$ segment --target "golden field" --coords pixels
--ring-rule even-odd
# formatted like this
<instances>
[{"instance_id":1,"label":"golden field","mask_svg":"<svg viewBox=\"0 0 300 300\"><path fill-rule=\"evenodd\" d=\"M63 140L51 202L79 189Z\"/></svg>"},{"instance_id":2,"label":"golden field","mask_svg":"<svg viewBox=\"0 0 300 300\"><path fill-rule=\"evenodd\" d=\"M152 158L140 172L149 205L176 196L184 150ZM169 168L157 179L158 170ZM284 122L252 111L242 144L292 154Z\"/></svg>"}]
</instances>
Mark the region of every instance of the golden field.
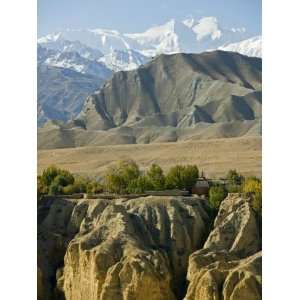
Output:
<instances>
[{"instance_id":1,"label":"golden field","mask_svg":"<svg viewBox=\"0 0 300 300\"><path fill-rule=\"evenodd\" d=\"M206 176L213 178L223 176L230 169L236 169L244 175L250 175L261 176L261 137L246 137L242 138L211 139L207 140L170 143L161 143L125 145L101 146L71 148L43 150L38 150L38 173L48 166L53 164L59 167L67 169L74 173L91 176L102 176L108 166L116 161L124 159L133 159L140 165L141 169L145 169L153 163L157 163L165 170L176 164L196 164L200 170L204 171Z\"/></svg>"}]
</instances>

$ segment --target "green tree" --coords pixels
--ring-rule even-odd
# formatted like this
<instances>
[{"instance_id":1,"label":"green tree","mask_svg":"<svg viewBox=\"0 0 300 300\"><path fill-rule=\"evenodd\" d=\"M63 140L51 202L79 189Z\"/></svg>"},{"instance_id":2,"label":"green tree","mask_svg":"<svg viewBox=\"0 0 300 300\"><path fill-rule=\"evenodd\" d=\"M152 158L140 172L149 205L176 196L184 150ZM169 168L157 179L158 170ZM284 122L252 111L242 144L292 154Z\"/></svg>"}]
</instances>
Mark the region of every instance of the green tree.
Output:
<instances>
[{"instance_id":1,"label":"green tree","mask_svg":"<svg viewBox=\"0 0 300 300\"><path fill-rule=\"evenodd\" d=\"M41 177L42 176L37 176L37 188L38 196L42 195L43 194L47 194L48 192L48 188L47 186L43 184Z\"/></svg>"},{"instance_id":2,"label":"green tree","mask_svg":"<svg viewBox=\"0 0 300 300\"><path fill-rule=\"evenodd\" d=\"M154 190L163 190L165 186L165 177L162 169L159 165L155 164L152 164L150 168L147 172L146 176L147 176Z\"/></svg>"},{"instance_id":3,"label":"green tree","mask_svg":"<svg viewBox=\"0 0 300 300\"><path fill-rule=\"evenodd\" d=\"M149 180L147 176L141 176L136 179L131 181L128 185L127 192L133 194L139 194L143 193L148 190L152 190L153 189L153 185L152 184Z\"/></svg>"},{"instance_id":4,"label":"green tree","mask_svg":"<svg viewBox=\"0 0 300 300\"><path fill-rule=\"evenodd\" d=\"M179 189L183 189L184 188L183 181L182 176L183 178L184 167L180 165L176 165L176 166L170 168L169 172L167 173L165 182L166 188L171 189L175 189L175 188Z\"/></svg>"},{"instance_id":5,"label":"green tree","mask_svg":"<svg viewBox=\"0 0 300 300\"><path fill-rule=\"evenodd\" d=\"M241 185L233 184L227 184L226 188L227 188L228 193L241 193L242 191L242 187Z\"/></svg>"},{"instance_id":6,"label":"green tree","mask_svg":"<svg viewBox=\"0 0 300 300\"><path fill-rule=\"evenodd\" d=\"M222 201L226 198L227 194L227 192L224 186L220 185L215 185L217 186L212 186L209 190L209 203L212 208L217 209L218 209Z\"/></svg>"},{"instance_id":7,"label":"green tree","mask_svg":"<svg viewBox=\"0 0 300 300\"><path fill-rule=\"evenodd\" d=\"M87 185L89 184L90 180L91 179L81 176L76 176L75 180L73 184L73 193L86 193L87 191Z\"/></svg>"},{"instance_id":8,"label":"green tree","mask_svg":"<svg viewBox=\"0 0 300 300\"><path fill-rule=\"evenodd\" d=\"M95 181L92 181L88 183L86 188L86 192L89 194L95 194L103 192L103 186L99 183Z\"/></svg>"},{"instance_id":9,"label":"green tree","mask_svg":"<svg viewBox=\"0 0 300 300\"><path fill-rule=\"evenodd\" d=\"M248 179L247 177L243 185L243 192L247 193L251 193L253 198L252 205L253 209L260 214L261 214L262 208L262 184L261 180L255 177L249 177Z\"/></svg>"},{"instance_id":10,"label":"green tree","mask_svg":"<svg viewBox=\"0 0 300 300\"><path fill-rule=\"evenodd\" d=\"M55 178L58 174L59 173L59 169L56 167L52 165L53 166L50 166L43 171L41 176L40 177L41 183L45 186L49 187Z\"/></svg>"},{"instance_id":11,"label":"green tree","mask_svg":"<svg viewBox=\"0 0 300 300\"><path fill-rule=\"evenodd\" d=\"M199 171L197 167L198 166L192 165L183 166L181 165L176 165L170 169L166 177L166 188L173 189L173 188L180 189L185 189L190 190L196 182L199 176Z\"/></svg>"},{"instance_id":12,"label":"green tree","mask_svg":"<svg viewBox=\"0 0 300 300\"><path fill-rule=\"evenodd\" d=\"M70 195L76 193L77 193L76 189L74 184L69 184L71 185L68 185L62 188L62 193L65 195Z\"/></svg>"},{"instance_id":13,"label":"green tree","mask_svg":"<svg viewBox=\"0 0 300 300\"><path fill-rule=\"evenodd\" d=\"M70 185L74 183L74 179L73 175L66 171L63 171L59 173L58 174L54 179L53 182L55 182L59 185L63 187Z\"/></svg>"},{"instance_id":14,"label":"green tree","mask_svg":"<svg viewBox=\"0 0 300 300\"><path fill-rule=\"evenodd\" d=\"M104 179L105 185L105 189L109 191L109 192L121 194L123 193L127 193L127 188L130 182L136 179L140 176L140 172L138 166L134 161L130 160L123 160L112 166L108 169L105 175Z\"/></svg>"},{"instance_id":15,"label":"green tree","mask_svg":"<svg viewBox=\"0 0 300 300\"><path fill-rule=\"evenodd\" d=\"M41 176L38 176L38 189L43 193L48 193L52 195L54 195L62 192L62 188L68 185L70 185L74 183L74 177L70 172L66 170L60 169L54 166L50 166L43 171Z\"/></svg>"},{"instance_id":16,"label":"green tree","mask_svg":"<svg viewBox=\"0 0 300 300\"><path fill-rule=\"evenodd\" d=\"M195 165L188 165L184 167L183 176L183 184L185 189L190 190L191 190L197 181L197 180L199 177L199 171L197 166Z\"/></svg>"},{"instance_id":17,"label":"green tree","mask_svg":"<svg viewBox=\"0 0 300 300\"><path fill-rule=\"evenodd\" d=\"M57 182L53 181L50 186L49 189L49 190L48 194L51 195L57 195L62 193L62 186L60 186Z\"/></svg>"},{"instance_id":18,"label":"green tree","mask_svg":"<svg viewBox=\"0 0 300 300\"><path fill-rule=\"evenodd\" d=\"M234 169L231 170L229 170L226 176L226 178L228 182L228 184L234 186L241 185L243 183L244 179L245 178Z\"/></svg>"}]
</instances>

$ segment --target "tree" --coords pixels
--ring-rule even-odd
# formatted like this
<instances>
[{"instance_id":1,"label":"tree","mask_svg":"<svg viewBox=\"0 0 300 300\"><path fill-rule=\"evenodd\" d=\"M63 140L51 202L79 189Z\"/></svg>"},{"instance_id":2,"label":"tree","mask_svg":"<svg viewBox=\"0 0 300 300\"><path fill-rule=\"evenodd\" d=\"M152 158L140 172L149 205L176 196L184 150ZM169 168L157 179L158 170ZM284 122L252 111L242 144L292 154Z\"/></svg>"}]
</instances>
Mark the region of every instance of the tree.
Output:
<instances>
[{"instance_id":1,"label":"tree","mask_svg":"<svg viewBox=\"0 0 300 300\"><path fill-rule=\"evenodd\" d=\"M61 171L63 172L59 172L57 176L54 178L53 182L55 182L59 185L63 187L70 185L74 183L74 179L73 175L66 171Z\"/></svg>"},{"instance_id":2,"label":"tree","mask_svg":"<svg viewBox=\"0 0 300 300\"><path fill-rule=\"evenodd\" d=\"M99 183L95 181L92 181L88 183L86 188L86 192L89 194L95 194L103 192L103 186Z\"/></svg>"},{"instance_id":3,"label":"tree","mask_svg":"<svg viewBox=\"0 0 300 300\"><path fill-rule=\"evenodd\" d=\"M38 196L42 195L43 194L47 194L48 192L48 187L44 185L42 181L41 176L37 176L37 190Z\"/></svg>"},{"instance_id":4,"label":"tree","mask_svg":"<svg viewBox=\"0 0 300 300\"><path fill-rule=\"evenodd\" d=\"M228 193L241 193L242 191L242 187L241 185L233 184L227 184L226 186Z\"/></svg>"},{"instance_id":5,"label":"tree","mask_svg":"<svg viewBox=\"0 0 300 300\"><path fill-rule=\"evenodd\" d=\"M130 182L127 189L127 192L133 194L140 194L145 192L145 191L153 189L153 185L152 184L149 180L147 176L141 176L136 179Z\"/></svg>"},{"instance_id":6,"label":"tree","mask_svg":"<svg viewBox=\"0 0 300 300\"><path fill-rule=\"evenodd\" d=\"M138 166L134 161L130 160L123 160L125 161L121 161L114 165L109 168L106 173L104 178L105 184L105 188L110 192L119 194L126 193L127 193L127 188L130 182L136 179L140 176L140 172Z\"/></svg>"},{"instance_id":7,"label":"tree","mask_svg":"<svg viewBox=\"0 0 300 300\"><path fill-rule=\"evenodd\" d=\"M44 186L48 186L49 187L54 179L58 174L59 173L59 169L56 167L52 165L53 166L50 166L43 171L41 176L40 177L41 182Z\"/></svg>"},{"instance_id":8,"label":"tree","mask_svg":"<svg viewBox=\"0 0 300 300\"><path fill-rule=\"evenodd\" d=\"M226 176L226 178L228 182L228 184L233 186L240 185L243 183L244 179L245 178L234 169L231 170L229 170Z\"/></svg>"},{"instance_id":9,"label":"tree","mask_svg":"<svg viewBox=\"0 0 300 300\"><path fill-rule=\"evenodd\" d=\"M247 177L243 185L243 192L247 193L251 193L253 198L252 205L253 209L260 214L261 214L262 206L262 184L261 180L255 177L249 177L248 179Z\"/></svg>"},{"instance_id":10,"label":"tree","mask_svg":"<svg viewBox=\"0 0 300 300\"><path fill-rule=\"evenodd\" d=\"M155 164L152 164L146 175L154 190L163 190L165 185L165 177L162 169L159 165Z\"/></svg>"},{"instance_id":11,"label":"tree","mask_svg":"<svg viewBox=\"0 0 300 300\"><path fill-rule=\"evenodd\" d=\"M166 188L171 189L177 188L178 189L184 189L182 175L183 175L184 167L180 165L176 165L176 166L170 168L169 172L167 174L165 182Z\"/></svg>"},{"instance_id":12,"label":"tree","mask_svg":"<svg viewBox=\"0 0 300 300\"><path fill-rule=\"evenodd\" d=\"M42 193L48 193L52 195L54 195L58 193L61 193L63 189L62 188L68 185L70 185L74 183L74 177L70 172L66 170L60 169L54 166L50 166L43 171L41 176L38 176L38 187L39 191L42 191ZM50 190L51 187L51 192Z\"/></svg>"},{"instance_id":13,"label":"tree","mask_svg":"<svg viewBox=\"0 0 300 300\"><path fill-rule=\"evenodd\" d=\"M65 195L70 195L76 193L77 193L76 188L74 184L69 184L71 185L68 185L62 188L62 193Z\"/></svg>"},{"instance_id":14,"label":"tree","mask_svg":"<svg viewBox=\"0 0 300 300\"><path fill-rule=\"evenodd\" d=\"M89 184L90 180L91 179L81 176L76 176L73 185L73 193L86 193L87 191L87 185Z\"/></svg>"},{"instance_id":15,"label":"tree","mask_svg":"<svg viewBox=\"0 0 300 300\"><path fill-rule=\"evenodd\" d=\"M227 194L227 192L224 186L220 185L215 185L217 186L212 186L209 190L209 203L212 208L217 209L218 209L222 201L226 198Z\"/></svg>"},{"instance_id":16,"label":"tree","mask_svg":"<svg viewBox=\"0 0 300 300\"><path fill-rule=\"evenodd\" d=\"M49 190L48 194L51 195L57 195L62 193L62 186L60 186L57 182L53 181L50 186L49 189Z\"/></svg>"},{"instance_id":17,"label":"tree","mask_svg":"<svg viewBox=\"0 0 300 300\"><path fill-rule=\"evenodd\" d=\"M198 166L192 165L183 166L179 165L176 165L170 169L166 177L166 187L170 189L174 188L181 189L185 189L190 190L196 182L199 176L199 171L197 167Z\"/></svg>"},{"instance_id":18,"label":"tree","mask_svg":"<svg viewBox=\"0 0 300 300\"><path fill-rule=\"evenodd\" d=\"M197 166L195 165L188 165L184 167L183 176L183 180L184 188L190 191L197 181L197 180L199 177L199 171Z\"/></svg>"}]
</instances>

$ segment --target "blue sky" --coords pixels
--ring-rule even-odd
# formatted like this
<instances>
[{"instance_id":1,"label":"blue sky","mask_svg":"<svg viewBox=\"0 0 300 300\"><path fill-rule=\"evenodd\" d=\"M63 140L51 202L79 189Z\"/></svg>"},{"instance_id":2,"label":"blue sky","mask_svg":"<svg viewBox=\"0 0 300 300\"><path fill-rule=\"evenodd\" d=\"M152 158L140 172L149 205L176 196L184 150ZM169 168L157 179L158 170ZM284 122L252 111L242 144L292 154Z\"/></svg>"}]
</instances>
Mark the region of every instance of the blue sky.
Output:
<instances>
[{"instance_id":1,"label":"blue sky","mask_svg":"<svg viewBox=\"0 0 300 300\"><path fill-rule=\"evenodd\" d=\"M197 17L206 16L213 16L217 17L221 24L226 27L246 27L248 31L254 35L261 32L261 0L173 0L107 0L38 0L38 36L68 28L99 28L116 29L122 32L140 32L154 25L161 24L172 18L183 18L189 15Z\"/></svg>"}]
</instances>

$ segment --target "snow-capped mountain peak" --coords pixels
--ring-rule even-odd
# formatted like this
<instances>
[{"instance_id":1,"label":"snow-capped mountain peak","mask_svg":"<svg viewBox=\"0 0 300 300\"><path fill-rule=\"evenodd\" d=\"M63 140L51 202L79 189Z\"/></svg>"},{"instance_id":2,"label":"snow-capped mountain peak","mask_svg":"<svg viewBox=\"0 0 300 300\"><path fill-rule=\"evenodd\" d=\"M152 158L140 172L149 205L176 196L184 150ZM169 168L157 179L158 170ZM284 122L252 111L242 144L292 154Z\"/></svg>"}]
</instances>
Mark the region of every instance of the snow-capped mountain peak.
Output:
<instances>
[{"instance_id":1,"label":"snow-capped mountain peak","mask_svg":"<svg viewBox=\"0 0 300 300\"><path fill-rule=\"evenodd\" d=\"M93 48L89 47L86 45L77 40L72 41L63 39L62 34L60 34L58 39L57 36L59 35L48 35L46 39L42 38L38 39L38 45L39 45L45 48L54 50L62 52L76 52L86 59L95 60L99 60L103 55L103 54L100 50Z\"/></svg>"},{"instance_id":2,"label":"snow-capped mountain peak","mask_svg":"<svg viewBox=\"0 0 300 300\"><path fill-rule=\"evenodd\" d=\"M63 33L60 32L56 33L52 33L38 39L38 43L44 43L55 42L59 40L61 38L62 34Z\"/></svg>"},{"instance_id":3,"label":"snow-capped mountain peak","mask_svg":"<svg viewBox=\"0 0 300 300\"><path fill-rule=\"evenodd\" d=\"M236 52L249 56L262 57L262 41L261 36L256 36L242 41L241 42L233 43L220 47L219 48L220 50Z\"/></svg>"},{"instance_id":4,"label":"snow-capped mountain peak","mask_svg":"<svg viewBox=\"0 0 300 300\"><path fill-rule=\"evenodd\" d=\"M105 79L111 76L112 71L108 68L101 62L100 62L82 57L79 53L75 52L63 52L52 49L46 49L40 46L39 45L38 50L38 63L43 64L54 67L58 67L68 69L84 74L92 75L101 78Z\"/></svg>"},{"instance_id":5,"label":"snow-capped mountain peak","mask_svg":"<svg viewBox=\"0 0 300 300\"><path fill-rule=\"evenodd\" d=\"M143 32L135 33L122 33L116 30L99 28L93 29L68 29L60 32L47 35L38 39L38 44L46 48L58 51L62 53L69 52L77 52L81 58L102 63L114 71L125 70L130 70L137 67L150 59L150 58L163 53L168 54L181 52L198 53L213 49L220 49L245 53L250 53L250 55L261 55L261 45L256 41L250 39L251 37L245 28L226 28L221 26L217 18L212 16L196 19L192 16L182 20L171 19L163 24L150 27ZM244 49L250 49L250 52Z\"/></svg>"},{"instance_id":6,"label":"snow-capped mountain peak","mask_svg":"<svg viewBox=\"0 0 300 300\"><path fill-rule=\"evenodd\" d=\"M113 50L108 54L107 54L99 60L101 62L107 66L107 67L116 72L118 71L125 70L132 70L137 68L141 65L146 63L149 59L140 53L136 51L132 50Z\"/></svg>"}]
</instances>

